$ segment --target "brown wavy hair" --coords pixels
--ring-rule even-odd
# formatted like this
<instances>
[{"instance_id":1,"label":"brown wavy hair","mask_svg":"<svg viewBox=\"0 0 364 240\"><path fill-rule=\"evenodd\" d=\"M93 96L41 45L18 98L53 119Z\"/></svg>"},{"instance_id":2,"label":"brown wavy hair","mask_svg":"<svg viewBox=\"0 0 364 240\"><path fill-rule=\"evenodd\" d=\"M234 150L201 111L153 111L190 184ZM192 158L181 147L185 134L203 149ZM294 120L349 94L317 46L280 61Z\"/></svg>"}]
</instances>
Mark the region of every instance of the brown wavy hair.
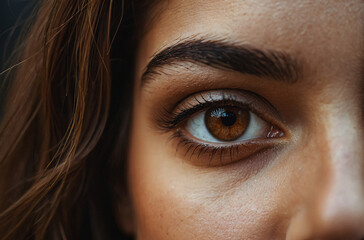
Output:
<instances>
[{"instance_id":1,"label":"brown wavy hair","mask_svg":"<svg viewBox=\"0 0 364 240\"><path fill-rule=\"evenodd\" d=\"M20 61L9 70L12 74L10 87L7 91L5 109L0 128L0 239L129 239L120 229L115 218L113 203L123 201L127 192L126 173L129 127L131 120L133 77L133 57L139 24L143 17L144 10L150 6L144 0L142 5L131 1L104 0L44 0L38 4L36 17L22 44Z\"/></svg>"}]
</instances>

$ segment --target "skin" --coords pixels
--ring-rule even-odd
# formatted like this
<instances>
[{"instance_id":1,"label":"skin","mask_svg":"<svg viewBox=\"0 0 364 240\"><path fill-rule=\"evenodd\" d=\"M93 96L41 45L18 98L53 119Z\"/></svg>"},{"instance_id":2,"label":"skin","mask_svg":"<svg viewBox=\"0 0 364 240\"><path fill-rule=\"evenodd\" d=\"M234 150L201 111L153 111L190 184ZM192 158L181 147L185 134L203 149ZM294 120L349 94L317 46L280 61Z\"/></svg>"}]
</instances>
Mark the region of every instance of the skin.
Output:
<instances>
[{"instance_id":1,"label":"skin","mask_svg":"<svg viewBox=\"0 0 364 240\"><path fill-rule=\"evenodd\" d=\"M159 10L147 32L140 41L136 67L135 103L128 173L131 199L134 216L133 230L139 240L188 239L283 239L296 240L319 239L364 239L364 172L363 123L364 2L360 0L282 0L232 0L228 1L214 0L170 0L154 7ZM183 145L177 146L177 140L168 140L175 130L159 131L156 117L164 108L171 109L180 101L198 92L223 89L235 89L253 92L263 97L273 105L280 117L279 124L285 137L272 139L280 146L221 166L210 166L204 154L199 157L186 155ZM302 78L294 84L191 63L166 66L146 84L141 84L142 75L150 59L162 49L184 39L197 36L212 39L218 38L239 44L248 44L257 48L284 52L297 59L302 71Z\"/></svg>"}]
</instances>

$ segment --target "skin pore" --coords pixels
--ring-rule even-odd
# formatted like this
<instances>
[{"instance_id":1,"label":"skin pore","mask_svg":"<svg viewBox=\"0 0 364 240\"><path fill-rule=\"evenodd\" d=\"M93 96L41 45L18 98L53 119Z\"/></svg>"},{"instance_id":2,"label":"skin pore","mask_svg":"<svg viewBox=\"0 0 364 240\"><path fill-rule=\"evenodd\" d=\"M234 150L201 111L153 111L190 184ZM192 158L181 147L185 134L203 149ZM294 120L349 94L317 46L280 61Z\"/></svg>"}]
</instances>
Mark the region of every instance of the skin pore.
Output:
<instances>
[{"instance_id":1,"label":"skin pore","mask_svg":"<svg viewBox=\"0 0 364 240\"><path fill-rule=\"evenodd\" d=\"M232 0L228 1L214 0L172 0L162 4L162 10L140 42L136 65L134 113L128 174L135 219L133 228L139 240L188 239L287 239L291 240L318 239L364 239L364 178L363 121L364 5L362 0L282 0ZM219 142L204 131L204 112L225 107L251 115L249 125L243 138ZM292 74L284 75L282 67L285 59ZM279 67L267 71L263 62ZM246 64L241 67L236 60Z\"/></svg>"}]
</instances>

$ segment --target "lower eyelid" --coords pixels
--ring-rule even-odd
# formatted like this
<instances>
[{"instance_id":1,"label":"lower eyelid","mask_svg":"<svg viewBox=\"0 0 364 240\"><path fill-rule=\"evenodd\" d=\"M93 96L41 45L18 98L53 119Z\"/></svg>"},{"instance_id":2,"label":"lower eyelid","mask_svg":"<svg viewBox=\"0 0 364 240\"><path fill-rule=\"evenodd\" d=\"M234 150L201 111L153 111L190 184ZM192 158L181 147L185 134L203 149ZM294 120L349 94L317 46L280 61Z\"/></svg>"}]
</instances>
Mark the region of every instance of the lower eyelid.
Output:
<instances>
[{"instance_id":1,"label":"lower eyelid","mask_svg":"<svg viewBox=\"0 0 364 240\"><path fill-rule=\"evenodd\" d=\"M254 139L247 141L234 144L221 143L223 144L204 143L198 142L179 129L171 138L175 141L176 153L185 161L187 161L193 165L204 167L216 167L231 164L240 161L244 161L256 157L256 155L262 155L267 150L278 148L282 144L274 139Z\"/></svg>"}]
</instances>

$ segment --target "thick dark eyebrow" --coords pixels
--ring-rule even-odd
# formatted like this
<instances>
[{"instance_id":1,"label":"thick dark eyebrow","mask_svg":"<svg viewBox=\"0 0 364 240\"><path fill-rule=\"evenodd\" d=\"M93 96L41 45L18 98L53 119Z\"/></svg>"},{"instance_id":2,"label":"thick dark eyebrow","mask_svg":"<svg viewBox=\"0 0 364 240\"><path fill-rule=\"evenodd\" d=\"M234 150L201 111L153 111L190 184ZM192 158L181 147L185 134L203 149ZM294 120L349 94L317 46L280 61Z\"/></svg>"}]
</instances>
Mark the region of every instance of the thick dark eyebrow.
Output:
<instances>
[{"instance_id":1,"label":"thick dark eyebrow","mask_svg":"<svg viewBox=\"0 0 364 240\"><path fill-rule=\"evenodd\" d=\"M198 39L196 40L187 40L179 42L162 50L154 56L147 66L145 71L142 76L142 84L150 80L149 75L159 73L158 69L166 65L172 65L176 63L190 62L204 65L219 69L227 70L231 70L245 74L274 79L274 80L294 83L301 77L301 69L297 61L289 55L282 52L276 51L258 49L248 45L243 45L239 46L219 40L208 40Z\"/></svg>"}]
</instances>

